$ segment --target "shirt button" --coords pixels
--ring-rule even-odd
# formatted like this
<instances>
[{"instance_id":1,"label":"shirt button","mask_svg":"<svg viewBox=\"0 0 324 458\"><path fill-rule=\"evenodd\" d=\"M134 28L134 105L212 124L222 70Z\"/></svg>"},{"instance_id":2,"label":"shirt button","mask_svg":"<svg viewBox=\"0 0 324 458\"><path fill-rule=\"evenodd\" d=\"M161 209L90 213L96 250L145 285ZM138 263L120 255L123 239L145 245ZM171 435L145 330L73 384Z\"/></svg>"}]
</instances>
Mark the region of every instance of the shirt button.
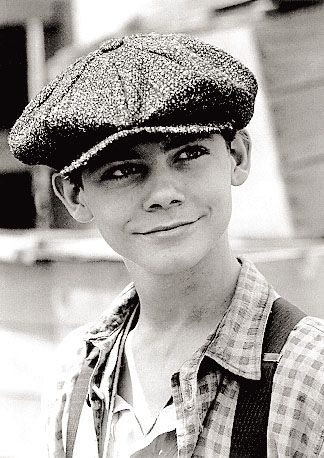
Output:
<instances>
[{"instance_id":1,"label":"shirt button","mask_svg":"<svg viewBox=\"0 0 324 458\"><path fill-rule=\"evenodd\" d=\"M94 410L100 410L101 406L101 401L99 400L96 400L92 401L92 406Z\"/></svg>"},{"instance_id":2,"label":"shirt button","mask_svg":"<svg viewBox=\"0 0 324 458\"><path fill-rule=\"evenodd\" d=\"M194 404L193 402L189 402L185 404L185 409L188 411L190 411L194 410Z\"/></svg>"}]
</instances>

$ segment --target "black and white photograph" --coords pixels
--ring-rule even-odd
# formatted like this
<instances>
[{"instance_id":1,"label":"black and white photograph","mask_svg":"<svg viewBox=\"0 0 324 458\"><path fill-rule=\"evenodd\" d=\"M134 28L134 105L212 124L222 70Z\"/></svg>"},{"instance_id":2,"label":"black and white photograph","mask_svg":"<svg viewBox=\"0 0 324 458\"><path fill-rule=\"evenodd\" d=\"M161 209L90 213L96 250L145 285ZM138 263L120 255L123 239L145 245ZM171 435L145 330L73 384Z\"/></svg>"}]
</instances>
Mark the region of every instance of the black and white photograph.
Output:
<instances>
[{"instance_id":1,"label":"black and white photograph","mask_svg":"<svg viewBox=\"0 0 324 458\"><path fill-rule=\"evenodd\" d=\"M2 208L0 215L0 343L2 348L0 387L0 458L324 458L324 0L0 0L0 184Z\"/></svg>"}]
</instances>

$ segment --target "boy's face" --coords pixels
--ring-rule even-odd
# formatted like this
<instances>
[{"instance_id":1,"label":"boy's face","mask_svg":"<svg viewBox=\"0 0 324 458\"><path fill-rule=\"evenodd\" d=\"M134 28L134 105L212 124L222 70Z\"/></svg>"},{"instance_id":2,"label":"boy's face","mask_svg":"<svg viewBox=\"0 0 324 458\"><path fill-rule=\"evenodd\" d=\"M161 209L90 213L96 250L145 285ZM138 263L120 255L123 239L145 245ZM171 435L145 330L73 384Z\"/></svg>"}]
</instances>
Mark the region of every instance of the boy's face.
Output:
<instances>
[{"instance_id":1,"label":"boy's face","mask_svg":"<svg viewBox=\"0 0 324 458\"><path fill-rule=\"evenodd\" d=\"M235 170L239 161L230 151L221 135L215 134L207 138L191 140L180 138L161 143L157 142L142 143L119 151L115 158L113 153L109 160L83 172L83 187L80 191L79 199L93 216L97 226L107 243L124 258L151 272L163 274L174 273L194 266L215 249L221 249L227 237L227 230L231 213L231 184L242 184L235 181Z\"/></svg>"}]
</instances>

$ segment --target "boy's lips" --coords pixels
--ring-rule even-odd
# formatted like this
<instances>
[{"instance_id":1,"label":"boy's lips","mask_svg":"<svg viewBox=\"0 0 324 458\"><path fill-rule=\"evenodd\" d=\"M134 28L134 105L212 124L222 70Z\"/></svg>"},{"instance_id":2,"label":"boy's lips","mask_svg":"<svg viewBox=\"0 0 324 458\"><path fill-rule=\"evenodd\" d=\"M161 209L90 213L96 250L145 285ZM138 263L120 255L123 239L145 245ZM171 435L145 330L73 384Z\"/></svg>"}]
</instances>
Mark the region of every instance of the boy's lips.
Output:
<instances>
[{"instance_id":1,"label":"boy's lips","mask_svg":"<svg viewBox=\"0 0 324 458\"><path fill-rule=\"evenodd\" d=\"M185 221L180 221L169 223L165 225L160 225L153 227L148 230L143 231L139 232L133 232L136 234L146 235L153 234L161 232L166 232L171 231L174 229L190 225L198 221L201 217L198 218L193 220Z\"/></svg>"}]
</instances>

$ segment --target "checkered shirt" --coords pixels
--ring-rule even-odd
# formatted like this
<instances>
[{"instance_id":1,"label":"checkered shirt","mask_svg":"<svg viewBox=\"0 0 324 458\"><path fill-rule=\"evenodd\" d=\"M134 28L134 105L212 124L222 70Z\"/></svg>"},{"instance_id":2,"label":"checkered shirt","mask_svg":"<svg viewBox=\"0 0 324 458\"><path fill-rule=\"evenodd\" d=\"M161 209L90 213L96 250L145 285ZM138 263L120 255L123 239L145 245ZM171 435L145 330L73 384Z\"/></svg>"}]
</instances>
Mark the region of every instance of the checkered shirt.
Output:
<instances>
[{"instance_id":1,"label":"checkered shirt","mask_svg":"<svg viewBox=\"0 0 324 458\"><path fill-rule=\"evenodd\" d=\"M216 330L171 379L171 390L177 418L176 431L179 458L200 457L229 457L232 431L240 385L240 378L259 380L261 376L262 346L264 332L272 304L278 295L251 262L243 259L241 270L233 299L225 315ZM294 328L282 350L282 356L274 376L267 435L268 457L324 457L324 320L305 316ZM132 283L116 299L109 310L94 326L81 328L68 336L61 346L59 361L63 358L54 394L47 406L47 435L48 457L53 458L65 458L66 427L72 390L85 357L98 359L89 387L89 397L93 412L95 434L89 431L89 437L77 435L77 441L98 440L101 434L101 425L104 409L103 402L97 395L103 371L108 363L113 369L109 389L110 409L113 409L116 392L113 381L118 371L118 356L123 350L121 343L125 338L125 322L138 305L138 296Z\"/></svg>"}]
</instances>

